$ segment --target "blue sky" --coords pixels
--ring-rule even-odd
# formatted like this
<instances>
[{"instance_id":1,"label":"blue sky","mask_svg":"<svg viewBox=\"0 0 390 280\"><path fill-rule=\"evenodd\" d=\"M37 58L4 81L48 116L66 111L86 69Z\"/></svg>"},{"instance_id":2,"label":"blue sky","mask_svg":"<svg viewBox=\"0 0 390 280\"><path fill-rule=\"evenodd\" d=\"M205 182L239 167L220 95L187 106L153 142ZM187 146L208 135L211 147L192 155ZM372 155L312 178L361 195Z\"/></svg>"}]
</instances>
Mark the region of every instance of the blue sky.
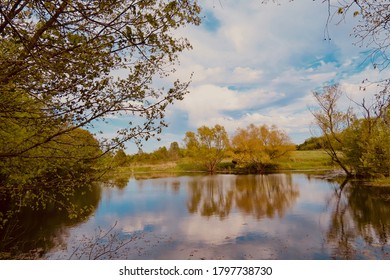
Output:
<instances>
[{"instance_id":1,"label":"blue sky","mask_svg":"<svg viewBox=\"0 0 390 280\"><path fill-rule=\"evenodd\" d=\"M203 23L199 26L188 26L178 31L176 35L189 38L194 50L181 53L176 73L170 79L172 81L178 78L185 81L194 73L190 87L190 93L181 101L168 108L166 119L169 125L160 136L162 140L159 142L152 140L144 144L144 151L152 151L160 146L167 146L174 141L182 143L186 131L194 131L202 125L213 126L217 124L223 125L231 136L238 127L242 128L252 123L259 125L265 124L270 125L274 124L288 133L294 143L301 143L315 132L312 116L308 108L315 105L311 92L329 83L339 82L349 97L358 101L364 96L372 96L376 89L363 92L359 90L360 83L366 77L376 79L389 73L376 72L365 59L364 49L354 45L353 26L357 24L358 18L348 18L336 25L336 19L328 28L331 40L325 40L325 29L328 12L327 7L322 1L304 0L291 2L280 0L281 5L270 3L264 6L260 0L231 0L211 1L201 0ZM126 124L124 120L114 119L111 123L112 130ZM127 143L127 153L133 153L138 150L133 143ZM346 98L340 106L347 106L352 103ZM108 136L111 131L105 131Z\"/></svg>"}]
</instances>

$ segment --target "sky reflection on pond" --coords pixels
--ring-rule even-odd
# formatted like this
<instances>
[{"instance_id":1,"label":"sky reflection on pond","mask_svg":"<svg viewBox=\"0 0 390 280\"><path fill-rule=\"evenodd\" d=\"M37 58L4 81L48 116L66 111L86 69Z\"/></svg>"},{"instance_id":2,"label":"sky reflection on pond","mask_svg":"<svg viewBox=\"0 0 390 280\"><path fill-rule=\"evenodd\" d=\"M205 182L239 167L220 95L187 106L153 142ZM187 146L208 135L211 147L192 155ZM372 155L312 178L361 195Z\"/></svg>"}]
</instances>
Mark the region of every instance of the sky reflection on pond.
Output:
<instances>
[{"instance_id":1,"label":"sky reflection on pond","mask_svg":"<svg viewBox=\"0 0 390 280\"><path fill-rule=\"evenodd\" d=\"M55 249L47 254L47 258L88 258L89 254L85 254L85 244L95 242L100 228L103 233L115 225L110 234L115 234L116 240L105 240L106 244L112 242L116 252L108 257L103 254L100 258L137 259L327 259L333 258L346 259L389 259L390 246L388 238L390 231L389 227L390 207L389 198L390 190L369 191L349 184L343 186L303 174L270 174L268 175L233 175L185 176L150 179L129 179L126 187L102 189L101 200L93 216L87 221L75 227L69 228L67 243L62 249ZM75 252L75 245L81 242L85 243ZM117 245L131 239L123 248ZM348 233L344 232L348 223Z\"/></svg>"}]
</instances>

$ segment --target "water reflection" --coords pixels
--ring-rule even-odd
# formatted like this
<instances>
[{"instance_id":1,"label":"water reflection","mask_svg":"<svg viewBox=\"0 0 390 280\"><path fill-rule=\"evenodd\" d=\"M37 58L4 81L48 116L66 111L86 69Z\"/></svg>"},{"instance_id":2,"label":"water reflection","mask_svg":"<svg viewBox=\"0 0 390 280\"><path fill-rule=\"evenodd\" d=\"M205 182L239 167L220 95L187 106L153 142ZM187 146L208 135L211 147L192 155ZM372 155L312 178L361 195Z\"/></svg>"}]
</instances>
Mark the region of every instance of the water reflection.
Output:
<instances>
[{"instance_id":1,"label":"water reflection","mask_svg":"<svg viewBox=\"0 0 390 280\"><path fill-rule=\"evenodd\" d=\"M12 215L12 218L0 232L0 258L11 258L24 259L39 258L52 248L61 246L66 242L67 230L68 227L73 227L88 219L92 213L96 210L101 199L101 188L95 184L88 187L77 190L74 196L68 201L68 205L72 205L72 211L79 214L76 218L69 218L67 210L58 208L58 205L47 201L45 209L34 209L27 207L20 209ZM4 213L12 209L12 204L8 201L0 201L0 211Z\"/></svg>"},{"instance_id":2,"label":"water reflection","mask_svg":"<svg viewBox=\"0 0 390 280\"><path fill-rule=\"evenodd\" d=\"M215 215L223 218L227 216L231 211L234 189L233 180L222 180L217 176L208 176L203 178L192 180L188 183L189 187L189 190L187 206L189 213L196 213L200 210L201 215L208 217Z\"/></svg>"},{"instance_id":3,"label":"water reflection","mask_svg":"<svg viewBox=\"0 0 390 280\"><path fill-rule=\"evenodd\" d=\"M111 239L103 241L103 246L108 243L119 250L114 253L100 258L139 259L190 259L194 258L219 259L270 259L389 259L389 199L390 189L382 188L366 188L348 183L339 184L300 174L270 174L268 175L224 175L169 177L148 179L131 179L125 188L105 190L101 204L91 224L87 223L83 230L74 230L75 236L87 236L98 227L104 229L110 228L113 222L119 222L113 234L117 238L113 244ZM96 247L93 239L87 242ZM82 258L88 255L79 252ZM73 243L78 237L69 240ZM68 249L68 253L67 258L72 251Z\"/></svg>"},{"instance_id":4,"label":"water reflection","mask_svg":"<svg viewBox=\"0 0 390 280\"><path fill-rule=\"evenodd\" d=\"M299 196L299 191L298 186L293 184L291 174L273 174L271 175L247 176L237 177L236 183L237 189L236 202L238 208L242 209L245 213L254 215L258 219L259 219L265 216L272 219L276 214L280 217L283 217L287 209L291 207Z\"/></svg>"},{"instance_id":5,"label":"water reflection","mask_svg":"<svg viewBox=\"0 0 390 280\"><path fill-rule=\"evenodd\" d=\"M34 248L43 248L43 252L49 251L44 257L55 259L83 258L150 259L299 259L390 259L389 229L390 221L390 188L368 188L349 183L340 184L301 174L178 176L170 176L159 178L147 178L145 173L142 178L129 178L129 174L111 182L117 187L103 185L92 190L85 196L80 195L74 198L80 210L87 205L93 205L85 217L72 221L58 209L49 208L45 211L25 211L19 218L18 225L22 227L14 232L12 240L1 232L2 246L14 244L22 251L28 251Z\"/></svg>"},{"instance_id":6,"label":"water reflection","mask_svg":"<svg viewBox=\"0 0 390 280\"><path fill-rule=\"evenodd\" d=\"M264 217L272 218L277 214L279 217L283 217L287 209L291 207L299 195L299 191L298 186L293 184L291 174L272 174L268 175L248 175L234 176L225 175L223 178L219 176L213 176L205 177L200 180L191 180L189 183L189 199L187 203L187 208L190 213L195 213L200 212L202 216L210 217L216 215L222 219L229 215L233 207L242 212L248 215L253 215L256 219L260 219Z\"/></svg>"},{"instance_id":7,"label":"water reflection","mask_svg":"<svg viewBox=\"0 0 390 280\"><path fill-rule=\"evenodd\" d=\"M332 248L332 257L346 259L369 258L389 258L390 214L390 188L376 187L364 187L356 183L343 182L340 186L335 187L329 204L331 211L331 217L329 227L327 234L327 240ZM376 248L376 250L368 250L368 247Z\"/></svg>"}]
</instances>

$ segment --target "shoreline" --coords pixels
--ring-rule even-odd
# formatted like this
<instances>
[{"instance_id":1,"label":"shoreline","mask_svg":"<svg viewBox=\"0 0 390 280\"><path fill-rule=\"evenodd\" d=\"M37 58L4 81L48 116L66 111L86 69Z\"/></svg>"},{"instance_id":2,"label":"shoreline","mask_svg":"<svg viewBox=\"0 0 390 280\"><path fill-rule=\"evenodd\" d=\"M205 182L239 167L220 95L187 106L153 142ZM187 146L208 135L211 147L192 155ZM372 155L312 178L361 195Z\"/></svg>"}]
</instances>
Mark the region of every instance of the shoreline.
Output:
<instances>
[{"instance_id":1,"label":"shoreline","mask_svg":"<svg viewBox=\"0 0 390 280\"><path fill-rule=\"evenodd\" d=\"M272 170L262 173L256 173L244 172L241 170L220 170L212 173L202 170L183 170L167 168L169 169L154 169L142 171L141 170L137 171L136 168L121 167L113 170L114 171L108 176L111 178L120 177L125 175L129 175L129 177L138 177L136 176L154 178L170 176L178 176L187 174L202 175L212 175L210 174L219 175L227 174L234 175L262 175L278 173L314 173L315 177L325 180L347 180L345 173L340 169L325 168L313 169L286 169ZM347 181L358 182L366 187L390 187L390 178L382 179L359 179L351 178ZM149 165L149 167L153 167L153 165Z\"/></svg>"}]
</instances>

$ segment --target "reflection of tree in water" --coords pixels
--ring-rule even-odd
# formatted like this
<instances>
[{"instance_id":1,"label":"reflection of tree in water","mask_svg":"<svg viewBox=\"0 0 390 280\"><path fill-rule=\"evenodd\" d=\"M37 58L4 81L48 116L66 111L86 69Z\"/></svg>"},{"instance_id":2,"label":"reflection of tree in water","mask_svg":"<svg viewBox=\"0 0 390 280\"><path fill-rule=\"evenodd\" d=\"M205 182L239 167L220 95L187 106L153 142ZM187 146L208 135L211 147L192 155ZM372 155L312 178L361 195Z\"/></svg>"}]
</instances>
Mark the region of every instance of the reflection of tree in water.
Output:
<instances>
[{"instance_id":1,"label":"reflection of tree in water","mask_svg":"<svg viewBox=\"0 0 390 280\"><path fill-rule=\"evenodd\" d=\"M270 175L213 176L197 178L189 182L190 198L187 204L188 209L191 214L200 211L201 215L206 216L218 215L221 218L228 216L231 211L234 205L243 212L254 216L258 219L265 216L272 217L277 213L279 216L283 216L285 212L294 202L299 194L297 187L293 185L291 176L286 174L274 174Z\"/></svg>"},{"instance_id":2,"label":"reflection of tree in water","mask_svg":"<svg viewBox=\"0 0 390 280\"><path fill-rule=\"evenodd\" d=\"M171 188L174 193L178 193L180 189L181 183L180 181L176 180L174 180L171 185Z\"/></svg>"},{"instance_id":3,"label":"reflection of tree in water","mask_svg":"<svg viewBox=\"0 0 390 280\"><path fill-rule=\"evenodd\" d=\"M38 258L55 246L63 242L60 238L64 235L64 231L66 226L74 225L83 221L93 213L98 205L101 197L101 188L95 185L78 190L66 203L70 207L72 207L71 211L78 214L77 217L69 218L69 209L59 209L56 204L46 201L46 208L33 209L29 207L22 208L14 213L9 221L4 228L0 230L0 259L21 258ZM0 200L0 210L3 214L12 210L12 201Z\"/></svg>"},{"instance_id":4,"label":"reflection of tree in water","mask_svg":"<svg viewBox=\"0 0 390 280\"><path fill-rule=\"evenodd\" d=\"M115 177L113 180L113 184L119 189L124 189L128 184L131 176L127 174L124 174L128 176L121 175L123 176L121 176Z\"/></svg>"},{"instance_id":5,"label":"reflection of tree in water","mask_svg":"<svg viewBox=\"0 0 390 280\"><path fill-rule=\"evenodd\" d=\"M343 182L340 187L336 187L334 194L331 198L329 204L332 209L332 214L330 222L330 226L327 235L327 239L333 249L332 254L334 258L356 259L361 252L355 247L359 239L364 240L364 245L379 247L383 258L384 257L390 258L388 249L390 232L390 188L365 187L354 184Z\"/></svg>"},{"instance_id":6,"label":"reflection of tree in water","mask_svg":"<svg viewBox=\"0 0 390 280\"><path fill-rule=\"evenodd\" d=\"M201 215L209 217L210 216L216 215L222 218L228 216L230 212L232 207L233 195L233 189L229 181L223 180L223 176L207 176L203 177L194 177L193 180L189 181L189 188L190 198L187 204L188 209L190 213L195 213L200 211Z\"/></svg>"},{"instance_id":7,"label":"reflection of tree in water","mask_svg":"<svg viewBox=\"0 0 390 280\"><path fill-rule=\"evenodd\" d=\"M237 187L236 200L237 207L244 211L245 213L254 215L258 219L259 219L265 216L271 218L278 214L279 217L283 217L287 209L291 207L299 195L299 191L297 186L293 185L291 175L285 174L270 174L272 175L242 176L238 176L236 182Z\"/></svg>"}]
</instances>

